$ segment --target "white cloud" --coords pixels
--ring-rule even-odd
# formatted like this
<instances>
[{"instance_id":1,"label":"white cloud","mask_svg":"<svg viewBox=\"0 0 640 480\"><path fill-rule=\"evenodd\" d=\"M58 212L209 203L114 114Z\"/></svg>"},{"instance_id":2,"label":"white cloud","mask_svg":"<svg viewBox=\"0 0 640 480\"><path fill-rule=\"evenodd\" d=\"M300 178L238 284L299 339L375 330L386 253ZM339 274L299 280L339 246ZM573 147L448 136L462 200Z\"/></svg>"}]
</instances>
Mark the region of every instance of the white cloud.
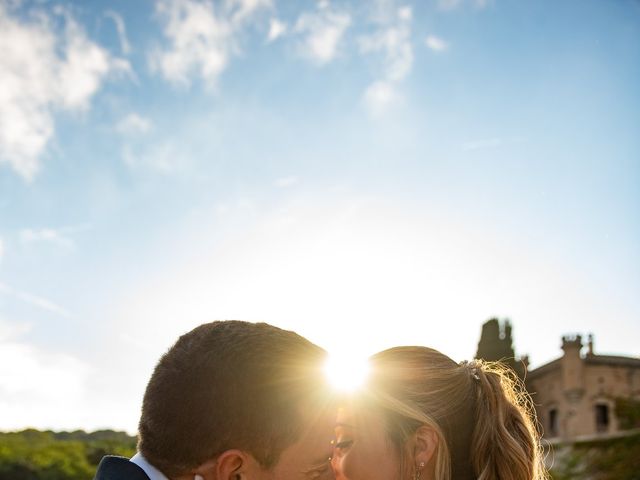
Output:
<instances>
[{"instance_id":1,"label":"white cloud","mask_svg":"<svg viewBox=\"0 0 640 480\"><path fill-rule=\"evenodd\" d=\"M400 20L407 21L411 21L413 16L411 7L409 6L403 6L398 9L398 17Z\"/></svg>"},{"instance_id":2,"label":"white cloud","mask_svg":"<svg viewBox=\"0 0 640 480\"><path fill-rule=\"evenodd\" d=\"M113 20L117 31L120 44L121 50L124 55L128 55L131 51L131 47L127 37L125 24L122 16L115 12L116 11L108 10L105 12L105 16Z\"/></svg>"},{"instance_id":3,"label":"white cloud","mask_svg":"<svg viewBox=\"0 0 640 480\"><path fill-rule=\"evenodd\" d=\"M137 114L138 113L132 112L120 120L116 126L116 130L123 135L140 134L148 133L152 129L152 124L150 120Z\"/></svg>"},{"instance_id":4,"label":"white cloud","mask_svg":"<svg viewBox=\"0 0 640 480\"><path fill-rule=\"evenodd\" d=\"M0 320L0 390L0 409L3 413L2 429L24 428L26 426L54 426L58 428L77 428L81 425L79 411L89 412L85 405L86 389L85 385L90 372L88 365L73 356L66 354L49 352L23 341L20 337L30 330L29 325Z\"/></svg>"},{"instance_id":5,"label":"white cloud","mask_svg":"<svg viewBox=\"0 0 640 480\"><path fill-rule=\"evenodd\" d=\"M276 18L272 18L270 21L270 25L268 34L267 39L268 42L272 42L286 33L287 29L287 25Z\"/></svg>"},{"instance_id":6,"label":"white cloud","mask_svg":"<svg viewBox=\"0 0 640 480\"><path fill-rule=\"evenodd\" d=\"M328 1L320 1L317 7L317 11L313 13L304 13L300 15L295 24L294 31L304 36L299 46L300 54L318 65L327 64L335 58L339 51L339 45L347 29L351 23L351 16L346 12L333 11Z\"/></svg>"},{"instance_id":7,"label":"white cloud","mask_svg":"<svg viewBox=\"0 0 640 480\"><path fill-rule=\"evenodd\" d=\"M448 43L442 39L434 35L428 35L425 41L426 46L430 49L436 52L442 52L448 49L449 47Z\"/></svg>"},{"instance_id":8,"label":"white cloud","mask_svg":"<svg viewBox=\"0 0 640 480\"><path fill-rule=\"evenodd\" d=\"M384 11L390 11L394 14L382 15L378 12L375 21L380 24L376 32L370 35L361 37L359 43L361 53L369 54L374 53L383 54L383 65L380 77L369 85L363 95L363 100L369 111L375 116L380 116L392 105L396 103L401 97L398 91L400 82L410 73L413 63L413 50L411 42L411 31L412 11L410 7L405 6L391 10L387 6Z\"/></svg>"},{"instance_id":9,"label":"white cloud","mask_svg":"<svg viewBox=\"0 0 640 480\"><path fill-rule=\"evenodd\" d=\"M152 68L161 72L167 80L177 85L188 87L193 76L199 77L211 87L215 85L220 74L225 70L232 54L237 53L236 36L248 21L260 10L271 5L269 0L228 0L218 7L218 12L212 2L204 0L161 0L156 5L156 11L164 25L164 34L170 44L169 49L156 51L152 56L151 61Z\"/></svg>"},{"instance_id":10,"label":"white cloud","mask_svg":"<svg viewBox=\"0 0 640 480\"><path fill-rule=\"evenodd\" d=\"M394 84L386 81L376 81L369 86L365 91L363 96L363 100L367 109L372 117L379 117L383 115L394 105L398 104L402 97L398 92Z\"/></svg>"},{"instance_id":11,"label":"white cloud","mask_svg":"<svg viewBox=\"0 0 640 480\"><path fill-rule=\"evenodd\" d=\"M384 76L387 80L394 81L402 80L411 70L413 62L413 52L410 40L411 28L411 10L407 7L397 9L397 19L390 25L384 25L375 33L371 35L365 36L360 39L360 49L362 53L376 53L380 52L384 54Z\"/></svg>"},{"instance_id":12,"label":"white cloud","mask_svg":"<svg viewBox=\"0 0 640 480\"><path fill-rule=\"evenodd\" d=\"M166 141L136 148L130 145L125 145L123 149L123 159L126 165L133 170L148 169L163 174L170 174L182 171L189 167L189 162L185 155L171 142Z\"/></svg>"},{"instance_id":13,"label":"white cloud","mask_svg":"<svg viewBox=\"0 0 640 480\"><path fill-rule=\"evenodd\" d=\"M89 225L76 225L57 228L25 229L20 231L20 239L23 243L44 242L54 244L61 247L70 249L75 247L75 243L72 237L73 234L80 232L89 228Z\"/></svg>"},{"instance_id":14,"label":"white cloud","mask_svg":"<svg viewBox=\"0 0 640 480\"><path fill-rule=\"evenodd\" d=\"M61 33L54 30L51 17L41 10L26 20L13 15L6 7L0 4L0 52L0 129L0 162L8 163L12 168L26 179L32 179L39 169L40 159L55 131L53 114L57 110L86 110L105 78L112 72L130 72L130 66L126 61L112 56L105 50L88 39L82 27L78 25L70 14L58 9L55 14L64 18L64 29Z\"/></svg>"},{"instance_id":15,"label":"white cloud","mask_svg":"<svg viewBox=\"0 0 640 480\"><path fill-rule=\"evenodd\" d=\"M21 240L26 243L40 241L50 242L70 249L73 245L71 240L60 235L56 230L46 228L38 230L27 229L21 230L20 236Z\"/></svg>"},{"instance_id":16,"label":"white cloud","mask_svg":"<svg viewBox=\"0 0 640 480\"><path fill-rule=\"evenodd\" d=\"M300 179L296 176L286 176L288 177L284 177L277 179L274 183L274 185L279 188L284 188L292 186L298 183Z\"/></svg>"},{"instance_id":17,"label":"white cloud","mask_svg":"<svg viewBox=\"0 0 640 480\"><path fill-rule=\"evenodd\" d=\"M1 262L4 255L4 251L5 251L4 247L4 243L2 237L0 237L0 262Z\"/></svg>"},{"instance_id":18,"label":"white cloud","mask_svg":"<svg viewBox=\"0 0 640 480\"><path fill-rule=\"evenodd\" d=\"M233 24L238 25L246 21L259 10L264 8L268 8L272 6L272 0L226 0L224 7L228 13Z\"/></svg>"}]
</instances>

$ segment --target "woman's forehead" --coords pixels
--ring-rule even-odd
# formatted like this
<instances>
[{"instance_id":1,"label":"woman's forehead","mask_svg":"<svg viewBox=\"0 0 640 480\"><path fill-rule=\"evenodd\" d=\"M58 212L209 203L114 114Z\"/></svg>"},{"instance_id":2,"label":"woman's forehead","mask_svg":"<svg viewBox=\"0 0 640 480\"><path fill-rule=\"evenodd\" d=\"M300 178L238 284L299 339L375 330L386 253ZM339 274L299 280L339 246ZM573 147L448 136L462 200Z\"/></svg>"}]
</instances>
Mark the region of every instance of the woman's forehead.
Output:
<instances>
[{"instance_id":1,"label":"woman's forehead","mask_svg":"<svg viewBox=\"0 0 640 480\"><path fill-rule=\"evenodd\" d=\"M353 405L340 407L337 412L336 419L336 425L340 426L356 428L356 427L373 423L377 423L382 420L378 412L375 411L362 405Z\"/></svg>"}]
</instances>

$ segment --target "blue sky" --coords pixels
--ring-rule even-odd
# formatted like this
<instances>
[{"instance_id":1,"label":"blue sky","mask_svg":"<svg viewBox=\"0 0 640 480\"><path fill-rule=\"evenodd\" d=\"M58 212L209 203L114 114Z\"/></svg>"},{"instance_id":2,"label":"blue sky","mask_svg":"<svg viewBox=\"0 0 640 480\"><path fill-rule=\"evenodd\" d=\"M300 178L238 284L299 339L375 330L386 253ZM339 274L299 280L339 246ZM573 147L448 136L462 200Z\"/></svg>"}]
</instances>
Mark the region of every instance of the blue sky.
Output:
<instances>
[{"instance_id":1,"label":"blue sky","mask_svg":"<svg viewBox=\"0 0 640 480\"><path fill-rule=\"evenodd\" d=\"M0 377L0 428L119 428L135 431L142 391L156 360L180 334L205 321L229 318L266 321L295 330L340 355L366 355L397 344L425 344L461 360L474 355L482 321L493 316L512 318L517 353L530 355L534 367L557 357L562 334L594 332L596 352L639 356L640 322L640 4L636 1L513 2L504 0L360 1L197 0L57 2L4 0L0 4Z\"/></svg>"}]
</instances>

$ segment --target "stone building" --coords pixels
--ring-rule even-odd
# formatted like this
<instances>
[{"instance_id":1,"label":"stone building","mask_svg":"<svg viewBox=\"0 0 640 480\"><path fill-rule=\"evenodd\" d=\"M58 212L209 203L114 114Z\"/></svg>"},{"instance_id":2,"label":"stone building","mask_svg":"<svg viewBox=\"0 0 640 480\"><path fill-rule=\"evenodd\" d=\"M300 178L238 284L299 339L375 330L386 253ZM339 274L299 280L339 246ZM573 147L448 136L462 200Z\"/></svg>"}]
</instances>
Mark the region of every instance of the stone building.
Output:
<instances>
[{"instance_id":1,"label":"stone building","mask_svg":"<svg viewBox=\"0 0 640 480\"><path fill-rule=\"evenodd\" d=\"M595 355L593 347L593 336L589 335L584 354L582 339L580 335L562 337L563 356L529 372L526 378L527 389L531 393L537 412L539 422L542 427L544 437L549 440L576 440L601 437L615 434L623 429L637 427L638 425L629 426L626 420L622 421L616 413L621 401L631 401L635 405L640 405L640 358L604 355Z\"/></svg>"}]
</instances>

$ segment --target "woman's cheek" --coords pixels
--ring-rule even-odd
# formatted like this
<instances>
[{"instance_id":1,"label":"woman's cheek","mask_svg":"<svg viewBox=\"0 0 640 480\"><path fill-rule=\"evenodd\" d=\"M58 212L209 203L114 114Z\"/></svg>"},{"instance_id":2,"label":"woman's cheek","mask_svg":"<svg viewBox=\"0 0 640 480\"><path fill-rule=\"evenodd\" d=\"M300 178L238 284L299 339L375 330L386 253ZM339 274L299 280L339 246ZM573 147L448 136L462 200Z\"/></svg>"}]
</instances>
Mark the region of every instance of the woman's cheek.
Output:
<instances>
[{"instance_id":1,"label":"woman's cheek","mask_svg":"<svg viewBox=\"0 0 640 480\"><path fill-rule=\"evenodd\" d=\"M332 456L331 462L331 466L335 476L336 480L346 480L342 472L341 464L342 462L342 456L336 453Z\"/></svg>"},{"instance_id":2,"label":"woman's cheek","mask_svg":"<svg viewBox=\"0 0 640 480\"><path fill-rule=\"evenodd\" d=\"M353 473L352 462L350 462L348 453L342 453L334 456L331 463L335 476L336 480L357 480L357 477L353 477L354 471Z\"/></svg>"},{"instance_id":3,"label":"woman's cheek","mask_svg":"<svg viewBox=\"0 0 640 480\"><path fill-rule=\"evenodd\" d=\"M341 458L341 463L340 467L343 477L348 480L361 480L363 477L362 472L358 466L357 456L347 454Z\"/></svg>"}]
</instances>

